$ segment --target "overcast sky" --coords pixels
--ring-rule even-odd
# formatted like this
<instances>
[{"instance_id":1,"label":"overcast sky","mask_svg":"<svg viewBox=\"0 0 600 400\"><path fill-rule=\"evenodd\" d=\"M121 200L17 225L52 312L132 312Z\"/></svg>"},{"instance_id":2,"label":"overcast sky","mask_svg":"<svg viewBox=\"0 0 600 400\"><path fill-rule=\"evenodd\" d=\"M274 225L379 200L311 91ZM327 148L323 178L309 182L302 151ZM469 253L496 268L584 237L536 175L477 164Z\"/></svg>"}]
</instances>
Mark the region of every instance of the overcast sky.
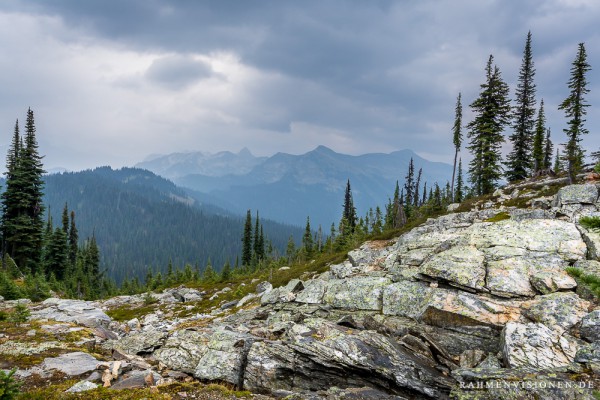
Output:
<instances>
[{"instance_id":1,"label":"overcast sky","mask_svg":"<svg viewBox=\"0 0 600 400\"><path fill-rule=\"evenodd\" d=\"M41 151L47 168L62 167L75 170L104 165L133 165L150 154L189 151L237 151L246 146L256 155L270 155L279 151L300 154L322 144L343 153L389 152L409 147L430 160L452 161L451 133L456 95L462 91L466 124L471 118L468 106L478 94L488 56L492 54L513 93L528 30L532 31L538 102L543 96L554 142L565 142L566 119L556 107L568 94L569 71L580 41L585 43L592 70L588 76L590 92L587 126L591 133L582 142L589 151L600 148L600 28L600 0L481 0L315 1L71 0L3 0L0 4L0 150L5 153L17 118L24 120L28 106L34 109Z\"/></svg>"}]
</instances>

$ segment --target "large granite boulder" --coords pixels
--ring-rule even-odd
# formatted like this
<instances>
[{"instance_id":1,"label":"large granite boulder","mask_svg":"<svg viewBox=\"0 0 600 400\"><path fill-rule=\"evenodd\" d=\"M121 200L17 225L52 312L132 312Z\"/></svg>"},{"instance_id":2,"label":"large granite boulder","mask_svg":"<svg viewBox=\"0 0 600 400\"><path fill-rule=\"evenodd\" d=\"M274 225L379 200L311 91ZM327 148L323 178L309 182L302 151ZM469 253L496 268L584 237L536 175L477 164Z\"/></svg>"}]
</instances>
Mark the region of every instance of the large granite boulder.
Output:
<instances>
[{"instance_id":1,"label":"large granite boulder","mask_svg":"<svg viewBox=\"0 0 600 400\"><path fill-rule=\"evenodd\" d=\"M566 335L561 335L557 330L552 330L545 325L540 323L535 323L523 324L511 322L504 327L502 334L502 344L504 361L507 367L512 368L526 366L544 369L549 368L565 366L573 362L578 346L575 339Z\"/></svg>"},{"instance_id":2,"label":"large granite boulder","mask_svg":"<svg viewBox=\"0 0 600 400\"><path fill-rule=\"evenodd\" d=\"M571 185L563 187L559 190L555 197L554 206L559 207L571 204L593 204L597 202L598 198L598 188L593 184L582 184L580 185Z\"/></svg>"},{"instance_id":3,"label":"large granite boulder","mask_svg":"<svg viewBox=\"0 0 600 400\"><path fill-rule=\"evenodd\" d=\"M416 319L418 321L442 327L461 326L472 326L483 325L501 327L509 321L518 321L521 316L521 311L517 302L489 298L458 290L431 287L421 282L402 281L387 286L384 291L383 298L383 314L388 315L397 315Z\"/></svg>"},{"instance_id":4,"label":"large granite boulder","mask_svg":"<svg viewBox=\"0 0 600 400\"><path fill-rule=\"evenodd\" d=\"M57 357L44 359L41 368L47 370L56 370L61 372L68 376L76 376L96 370L100 362L90 354L82 352L72 352Z\"/></svg>"},{"instance_id":5,"label":"large granite boulder","mask_svg":"<svg viewBox=\"0 0 600 400\"><path fill-rule=\"evenodd\" d=\"M192 374L198 379L225 381L238 387L242 387L245 361L250 346L256 338L250 335L218 328L212 330L198 331L183 330L174 332L166 341L164 345L154 353L155 358L170 368Z\"/></svg>"},{"instance_id":6,"label":"large granite boulder","mask_svg":"<svg viewBox=\"0 0 600 400\"><path fill-rule=\"evenodd\" d=\"M384 288L388 285L392 283L390 279L382 277L357 277L350 279L333 279L328 281L324 297L324 302L336 308L351 310L375 310L380 311L382 308L382 297Z\"/></svg>"},{"instance_id":7,"label":"large granite boulder","mask_svg":"<svg viewBox=\"0 0 600 400\"><path fill-rule=\"evenodd\" d=\"M412 354L395 343L392 339L373 331L363 331L351 329L320 319L306 319L303 324L292 324L287 333L286 340L254 342L248 354L244 385L248 390L266 392L281 390L304 392L313 392L336 386L342 388L364 386L411 398L432 398L441 399L448 398L448 393L453 381Z\"/></svg>"},{"instance_id":8,"label":"large granite boulder","mask_svg":"<svg viewBox=\"0 0 600 400\"><path fill-rule=\"evenodd\" d=\"M524 307L525 308L524 315L533 321L545 324L548 327L562 334L564 332L568 330L578 323L587 314L590 303L582 299L576 294L572 292L558 292L550 294L536 297L534 301Z\"/></svg>"},{"instance_id":9,"label":"large granite boulder","mask_svg":"<svg viewBox=\"0 0 600 400\"><path fill-rule=\"evenodd\" d=\"M31 315L32 319L49 319L61 322L68 322L83 325L89 327L108 327L112 319L101 310L95 303L88 301L65 299L49 298L42 302L39 308L32 310Z\"/></svg>"},{"instance_id":10,"label":"large granite boulder","mask_svg":"<svg viewBox=\"0 0 600 400\"><path fill-rule=\"evenodd\" d=\"M167 332L164 331L151 329L147 331L133 333L117 340L107 342L104 347L117 351L123 354L134 355L151 353L156 349L160 348L167 338Z\"/></svg>"},{"instance_id":11,"label":"large granite boulder","mask_svg":"<svg viewBox=\"0 0 600 400\"><path fill-rule=\"evenodd\" d=\"M588 341L593 342L600 341L600 309L592 312L586 315L581 319L581 323L579 331L582 338Z\"/></svg>"}]
</instances>

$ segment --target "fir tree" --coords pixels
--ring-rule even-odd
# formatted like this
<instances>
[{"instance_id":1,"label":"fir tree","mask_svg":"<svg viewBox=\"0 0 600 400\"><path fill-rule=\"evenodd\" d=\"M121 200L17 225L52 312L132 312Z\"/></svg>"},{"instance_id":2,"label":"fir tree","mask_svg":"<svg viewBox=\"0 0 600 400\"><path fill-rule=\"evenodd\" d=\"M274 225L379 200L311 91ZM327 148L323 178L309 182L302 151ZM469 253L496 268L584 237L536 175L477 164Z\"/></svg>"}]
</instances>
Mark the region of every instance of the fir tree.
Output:
<instances>
[{"instance_id":1,"label":"fir tree","mask_svg":"<svg viewBox=\"0 0 600 400\"><path fill-rule=\"evenodd\" d=\"M247 213L242 241L242 257L241 261L243 266L248 266L251 264L252 256L252 222L251 211L248 209Z\"/></svg>"},{"instance_id":2,"label":"fir tree","mask_svg":"<svg viewBox=\"0 0 600 400\"><path fill-rule=\"evenodd\" d=\"M591 66L587 62L587 57L584 43L579 43L578 52L572 64L571 75L568 86L571 91L568 97L560 104L559 109L564 111L567 118L570 118L568 122L568 128L563 130L567 136L568 140L565 147L565 159L567 163L567 170L571 185L575 180L576 174L579 173L583 165L583 158L584 150L580 147L581 136L589 132L584 126L585 119L584 118L587 113L586 108L590 106L586 101L585 97L589 92L587 85L586 73L591 70Z\"/></svg>"},{"instance_id":3,"label":"fir tree","mask_svg":"<svg viewBox=\"0 0 600 400\"><path fill-rule=\"evenodd\" d=\"M419 191L420 183L422 175L422 168L420 168L418 172L414 190L413 199L413 207L416 208L419 206L420 195Z\"/></svg>"},{"instance_id":4,"label":"fir tree","mask_svg":"<svg viewBox=\"0 0 600 400\"><path fill-rule=\"evenodd\" d=\"M78 242L79 238L78 236L78 232L75 221L75 212L71 210L70 217L70 227L68 233L69 260L70 264L73 266L75 265L77 256L78 248Z\"/></svg>"},{"instance_id":5,"label":"fir tree","mask_svg":"<svg viewBox=\"0 0 600 400\"><path fill-rule=\"evenodd\" d=\"M553 144L551 140L551 132L549 127L546 131L546 135L544 151L543 164L543 169L550 169L551 167L553 151Z\"/></svg>"},{"instance_id":6,"label":"fir tree","mask_svg":"<svg viewBox=\"0 0 600 400\"><path fill-rule=\"evenodd\" d=\"M345 224L342 225L347 229L339 233L343 235L347 235L353 233L357 223L356 209L353 202L353 199L350 182L348 179L344 197L343 212L342 220L345 220Z\"/></svg>"},{"instance_id":7,"label":"fir tree","mask_svg":"<svg viewBox=\"0 0 600 400\"><path fill-rule=\"evenodd\" d=\"M69 216L68 205L69 204L65 203L62 214L62 220L61 218L62 224L62 228L66 236L67 234L68 236L69 228Z\"/></svg>"},{"instance_id":8,"label":"fir tree","mask_svg":"<svg viewBox=\"0 0 600 400\"><path fill-rule=\"evenodd\" d=\"M16 253L20 256L20 260L15 259L20 266L19 261L26 266L31 271L35 273L41 258L42 249L43 215L45 207L42 202L44 183L42 177L45 172L42 163L42 156L39 155L33 111L28 108L25 130L25 146L19 156L20 160L19 163L23 181L23 192L27 201L24 213L25 220L27 223L24 230L25 234L18 246L21 249Z\"/></svg>"},{"instance_id":9,"label":"fir tree","mask_svg":"<svg viewBox=\"0 0 600 400\"><path fill-rule=\"evenodd\" d=\"M509 123L510 104L508 98L508 86L502 79L498 67L493 65L493 55L489 56L486 68L486 82L481 85L481 91L479 97L470 105L476 117L467 126L470 140L468 148L473 155L469 170L470 178L473 184L473 189L477 195L489 194L494 190L501 175L501 156L500 149L504 139L502 135L503 128Z\"/></svg>"},{"instance_id":10,"label":"fir tree","mask_svg":"<svg viewBox=\"0 0 600 400\"><path fill-rule=\"evenodd\" d=\"M256 214L255 227L254 232L253 249L256 261L257 260L258 261L262 260L264 251L264 247L262 250L261 248L260 231L260 227L259 214L257 209Z\"/></svg>"},{"instance_id":11,"label":"fir tree","mask_svg":"<svg viewBox=\"0 0 600 400\"><path fill-rule=\"evenodd\" d=\"M459 203L463 201L464 197L463 179L462 172L462 161L463 160L459 159L458 169L458 173L455 192L454 193L454 201Z\"/></svg>"},{"instance_id":12,"label":"fir tree","mask_svg":"<svg viewBox=\"0 0 600 400\"><path fill-rule=\"evenodd\" d=\"M405 204L412 205L413 201L415 184L414 183L414 167L413 158L411 157L409 164L408 170L407 174L405 178L404 190L405 196Z\"/></svg>"},{"instance_id":13,"label":"fir tree","mask_svg":"<svg viewBox=\"0 0 600 400\"><path fill-rule=\"evenodd\" d=\"M229 260L226 260L222 270L221 269L220 280L221 282L225 282L229 280L230 279L232 274L231 271L231 266Z\"/></svg>"},{"instance_id":14,"label":"fir tree","mask_svg":"<svg viewBox=\"0 0 600 400\"><path fill-rule=\"evenodd\" d=\"M556 152L556 153L554 161L553 169L555 173L556 174L560 174L558 173L562 172L562 164L559 153L559 149L557 147Z\"/></svg>"},{"instance_id":15,"label":"fir tree","mask_svg":"<svg viewBox=\"0 0 600 400\"><path fill-rule=\"evenodd\" d=\"M535 126L535 132L533 142L532 156L533 160L533 169L534 173L544 168L545 149L544 142L545 137L546 133L544 107L544 103L543 98L540 103L540 107L538 113Z\"/></svg>"},{"instance_id":16,"label":"fir tree","mask_svg":"<svg viewBox=\"0 0 600 400\"><path fill-rule=\"evenodd\" d=\"M66 276L66 269L68 262L68 256L67 237L65 233L62 229L57 227L54 231L45 254L45 268L48 275L54 274L58 280L64 280Z\"/></svg>"},{"instance_id":17,"label":"fir tree","mask_svg":"<svg viewBox=\"0 0 600 400\"><path fill-rule=\"evenodd\" d=\"M453 131L453 142L455 149L455 154L453 167L452 184L452 197L454 200L454 186L458 154L460 150L462 143L462 114L463 110L462 107L461 94L459 91L455 108L455 119L452 131Z\"/></svg>"},{"instance_id":18,"label":"fir tree","mask_svg":"<svg viewBox=\"0 0 600 400\"><path fill-rule=\"evenodd\" d=\"M513 147L512 151L508 154L506 177L511 182L524 179L528 177L532 168L531 161L531 147L533 139L535 120L535 101L536 86L533 80L535 75L535 71L531 48L531 32L528 32L521 66L519 74L515 100L516 104L513 110L513 133L510 137Z\"/></svg>"},{"instance_id":19,"label":"fir tree","mask_svg":"<svg viewBox=\"0 0 600 400\"><path fill-rule=\"evenodd\" d=\"M305 231L303 236L302 243L304 250L309 257L312 255L313 251L313 245L314 245L311 228L310 225L310 219L311 218L307 217L307 223L306 221Z\"/></svg>"}]
</instances>

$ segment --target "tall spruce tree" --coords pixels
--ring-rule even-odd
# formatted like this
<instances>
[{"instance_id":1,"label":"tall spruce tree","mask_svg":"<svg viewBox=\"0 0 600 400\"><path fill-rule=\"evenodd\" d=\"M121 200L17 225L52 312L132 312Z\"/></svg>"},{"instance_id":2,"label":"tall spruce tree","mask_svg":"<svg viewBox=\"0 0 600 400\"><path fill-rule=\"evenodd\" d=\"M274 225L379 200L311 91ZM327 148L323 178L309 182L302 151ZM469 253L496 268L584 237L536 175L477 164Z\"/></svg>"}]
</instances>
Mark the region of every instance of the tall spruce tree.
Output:
<instances>
[{"instance_id":1,"label":"tall spruce tree","mask_svg":"<svg viewBox=\"0 0 600 400\"><path fill-rule=\"evenodd\" d=\"M536 86L534 82L535 71L531 47L531 32L528 32L515 95L515 106L512 113L513 123L513 133L510 137L513 147L512 151L508 154L506 166L507 166L506 177L511 182L524 179L528 177L532 168L531 150L534 132L535 118L535 101Z\"/></svg>"},{"instance_id":2,"label":"tall spruce tree","mask_svg":"<svg viewBox=\"0 0 600 400\"><path fill-rule=\"evenodd\" d=\"M68 234L69 257L69 261L72 266L75 266L77 257L78 247L78 241L79 239L78 232L75 221L75 212L71 210L70 217L70 226Z\"/></svg>"},{"instance_id":3,"label":"tall spruce tree","mask_svg":"<svg viewBox=\"0 0 600 400\"><path fill-rule=\"evenodd\" d=\"M28 109L27 114L24 140L20 138L17 124L7 159L7 177L6 190L2 197L4 214L3 219L4 249L9 252L19 267L32 273L41 272L41 257L42 253L44 224L43 220L44 206L42 202L44 183L42 177L44 171L41 157L38 152L38 145L33 111Z\"/></svg>"},{"instance_id":4,"label":"tall spruce tree","mask_svg":"<svg viewBox=\"0 0 600 400\"><path fill-rule=\"evenodd\" d=\"M458 173L455 191L454 192L454 201L459 203L463 201L464 197L464 193L462 169L462 161L463 160L459 159L458 169Z\"/></svg>"},{"instance_id":5,"label":"tall spruce tree","mask_svg":"<svg viewBox=\"0 0 600 400\"><path fill-rule=\"evenodd\" d=\"M467 125L470 140L468 148L472 152L473 158L470 163L469 171L470 179L473 185L473 191L478 195L489 194L495 189L502 173L500 148L504 140L502 132L509 121L510 105L508 97L509 88L502 78L498 67L493 64L493 56L490 55L486 67L486 82L481 85L481 91L478 98L470 105L475 115L474 120Z\"/></svg>"},{"instance_id":6,"label":"tall spruce tree","mask_svg":"<svg viewBox=\"0 0 600 400\"><path fill-rule=\"evenodd\" d=\"M540 103L540 107L538 113L535 126L535 130L533 142L532 156L533 162L533 173L537 172L545 168L544 158L545 154L545 145L544 141L546 134L544 106L544 100L542 99Z\"/></svg>"},{"instance_id":7,"label":"tall spruce tree","mask_svg":"<svg viewBox=\"0 0 600 400\"><path fill-rule=\"evenodd\" d=\"M550 169L552 165L553 148L553 144L551 138L551 133L550 128L547 128L546 133L545 144L544 148L543 169Z\"/></svg>"},{"instance_id":8,"label":"tall spruce tree","mask_svg":"<svg viewBox=\"0 0 600 400\"><path fill-rule=\"evenodd\" d=\"M458 153L459 154L462 143L462 114L463 110L462 106L461 93L459 92L455 108L455 119L452 131L453 131L453 143L455 148L455 152L453 168L452 183L451 182L452 190L452 197L454 200L454 187L456 170Z\"/></svg>"},{"instance_id":9,"label":"tall spruce tree","mask_svg":"<svg viewBox=\"0 0 600 400\"><path fill-rule=\"evenodd\" d=\"M313 252L314 243L310 223L310 219L311 218L307 217L307 220L304 234L302 240L302 244L307 256L311 256Z\"/></svg>"},{"instance_id":10,"label":"tall spruce tree","mask_svg":"<svg viewBox=\"0 0 600 400\"><path fill-rule=\"evenodd\" d=\"M420 168L418 172L413 195L413 207L416 208L419 206L420 195L419 191L420 183L422 175L422 168Z\"/></svg>"},{"instance_id":11,"label":"tall spruce tree","mask_svg":"<svg viewBox=\"0 0 600 400\"><path fill-rule=\"evenodd\" d=\"M568 140L565 147L564 154L567 165L567 170L570 183L574 183L576 175L582 168L584 151L580 144L582 135L587 134L588 130L584 127L585 117L587 113L586 108L590 106L586 101L585 97L589 92L587 85L586 73L590 71L591 67L588 63L584 43L579 43L576 57L572 64L571 75L568 85L570 92L569 96L560 104L559 109L564 111L565 115L570 120L567 122L568 128L563 130L567 136Z\"/></svg>"},{"instance_id":12,"label":"tall spruce tree","mask_svg":"<svg viewBox=\"0 0 600 400\"><path fill-rule=\"evenodd\" d=\"M251 212L252 211L248 210L245 222L243 235L242 240L242 256L241 260L243 266L249 266L251 263L253 250L252 241L252 219Z\"/></svg>"},{"instance_id":13,"label":"tall spruce tree","mask_svg":"<svg viewBox=\"0 0 600 400\"><path fill-rule=\"evenodd\" d=\"M348 179L344 197L343 212L342 221L345 221L346 226L344 227L346 228L342 234L346 235L354 232L357 222L356 209L353 202L353 198L349 179Z\"/></svg>"},{"instance_id":14,"label":"tall spruce tree","mask_svg":"<svg viewBox=\"0 0 600 400\"><path fill-rule=\"evenodd\" d=\"M405 180L404 188L405 198L405 205L412 205L414 194L415 189L414 176L414 164L412 156L409 163L408 171Z\"/></svg>"},{"instance_id":15,"label":"tall spruce tree","mask_svg":"<svg viewBox=\"0 0 600 400\"><path fill-rule=\"evenodd\" d=\"M1 196L2 202L2 221L3 253L14 255L20 238L22 228L18 224L18 218L22 211L24 201L23 194L20 190L22 184L20 171L20 156L22 144L20 133L18 119L15 124L12 141L7 154L6 170L5 174L6 178L6 187ZM50 224L50 235L52 232L52 227Z\"/></svg>"}]
</instances>

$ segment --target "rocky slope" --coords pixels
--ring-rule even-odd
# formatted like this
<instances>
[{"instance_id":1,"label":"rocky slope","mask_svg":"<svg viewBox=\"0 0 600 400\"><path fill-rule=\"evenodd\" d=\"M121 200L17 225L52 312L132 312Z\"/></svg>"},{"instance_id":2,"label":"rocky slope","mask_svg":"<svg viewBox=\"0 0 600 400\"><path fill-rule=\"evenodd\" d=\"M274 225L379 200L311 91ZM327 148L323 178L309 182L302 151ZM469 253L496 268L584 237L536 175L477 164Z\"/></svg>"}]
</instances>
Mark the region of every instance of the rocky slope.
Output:
<instances>
[{"instance_id":1,"label":"rocky slope","mask_svg":"<svg viewBox=\"0 0 600 400\"><path fill-rule=\"evenodd\" d=\"M497 192L491 200L465 212L456 212L431 220L391 241L369 242L348 254L347 260L314 277L290 281L286 286L275 288L263 281L255 292L238 301L225 303L208 314L197 313L178 319L169 310L176 306L190 307L209 294L186 288L171 289L155 296L164 309L124 323L115 322L104 311L124 305L144 307L144 296L126 296L95 303L54 299L32 306L32 322L51 335L87 332L78 342L95 350L52 356L18 373L24 379L35 375L50 376L54 371L115 387L149 386L193 378L207 382L217 382L269 396L308 399L507 399L592 399L600 386L600 307L595 298L586 295L565 269L573 266L600 275L600 235L578 225L582 215L600 215L599 188L593 184L566 186L553 196L540 197L549 187L523 187ZM16 354L24 349L14 337L9 341L0 339L0 354ZM516 200L529 202L528 208L509 207Z\"/></svg>"}]
</instances>

